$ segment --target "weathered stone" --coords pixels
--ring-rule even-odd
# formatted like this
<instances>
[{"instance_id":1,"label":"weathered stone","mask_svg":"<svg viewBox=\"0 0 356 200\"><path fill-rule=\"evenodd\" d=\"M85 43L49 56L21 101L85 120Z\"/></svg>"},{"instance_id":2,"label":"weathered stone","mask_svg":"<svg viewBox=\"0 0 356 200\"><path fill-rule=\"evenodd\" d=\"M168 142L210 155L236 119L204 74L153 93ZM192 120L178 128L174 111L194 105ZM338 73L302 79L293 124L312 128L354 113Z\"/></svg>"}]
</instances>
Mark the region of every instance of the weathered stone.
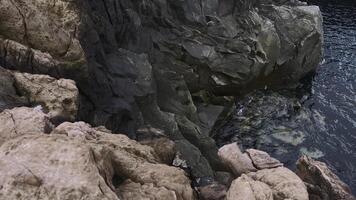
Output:
<instances>
[{"instance_id":1,"label":"weathered stone","mask_svg":"<svg viewBox=\"0 0 356 200\"><path fill-rule=\"evenodd\" d=\"M329 169L325 163L314 160L306 156L302 156L297 163L297 175L305 182L308 187L308 190L311 200L329 200L333 199L344 200L354 200L356 199L352 194L349 187L343 182Z\"/></svg>"},{"instance_id":2,"label":"weathered stone","mask_svg":"<svg viewBox=\"0 0 356 200\"><path fill-rule=\"evenodd\" d=\"M160 164L152 148L141 145L123 135L113 134L102 128L92 128L87 124L80 122L78 123L64 123L59 126L49 135L26 135L9 141L0 148L0 186L0 197L5 197L9 199L62 199L66 200L73 199L104 199L117 200L120 196L127 200L131 197L139 197L139 199L157 199L161 198L183 200L195 199L190 183L183 170Z\"/></svg>"},{"instance_id":3,"label":"weathered stone","mask_svg":"<svg viewBox=\"0 0 356 200\"><path fill-rule=\"evenodd\" d=\"M281 162L274 158L270 157L270 156L268 153L261 151L253 149L247 149L246 151L247 153L251 159L254 166L258 169L266 169L280 167L284 165Z\"/></svg>"},{"instance_id":4,"label":"weathered stone","mask_svg":"<svg viewBox=\"0 0 356 200\"><path fill-rule=\"evenodd\" d=\"M250 172L257 171L257 170L253 165L251 160L247 154L243 154L236 143L231 143L233 144L226 145L220 148L218 154L221 159L232 171L236 176L238 176L244 173L248 173Z\"/></svg>"},{"instance_id":5,"label":"weathered stone","mask_svg":"<svg viewBox=\"0 0 356 200\"><path fill-rule=\"evenodd\" d=\"M172 164L175 157L176 153L175 143L167 138L166 137L162 137L157 139L147 140L140 141L141 144L149 146L153 148L155 152L163 163L170 165Z\"/></svg>"},{"instance_id":6,"label":"weathered stone","mask_svg":"<svg viewBox=\"0 0 356 200\"><path fill-rule=\"evenodd\" d=\"M163 163L170 165L172 164L177 152L174 142L168 138L167 137L164 133L164 131L155 128L149 127L144 127L139 129L138 129L136 133L136 140L140 143L144 145L147 145L153 148Z\"/></svg>"},{"instance_id":7,"label":"weathered stone","mask_svg":"<svg viewBox=\"0 0 356 200\"><path fill-rule=\"evenodd\" d=\"M29 2L25 2L21 0L11 1L13 0L1 0L0 15L0 35L8 39L27 45L32 48L43 52L48 52L51 56L62 59L66 61L74 61L83 59L84 55L82 48L78 39L78 31L80 24L80 14L73 3L72 1L60 0L53 5L46 1L38 0ZM31 59L31 55L22 54L18 53L19 57L12 63L8 62L7 57L4 58L7 64L11 64L15 66L20 60L20 64L27 64L29 68L33 64L37 64L36 62L32 63L29 59L26 63L21 63L21 56L29 56ZM10 53L10 57L16 55ZM34 69L39 66L33 65ZM15 67L26 67L21 65Z\"/></svg>"},{"instance_id":8,"label":"weathered stone","mask_svg":"<svg viewBox=\"0 0 356 200\"><path fill-rule=\"evenodd\" d=\"M308 200L308 193L306 187L301 179L294 173L288 169L283 167L276 168L270 169L265 169L254 172L246 174L254 180L262 182L268 185L271 189L273 193L273 200L283 200L287 199L300 200Z\"/></svg>"},{"instance_id":9,"label":"weathered stone","mask_svg":"<svg viewBox=\"0 0 356 200\"><path fill-rule=\"evenodd\" d=\"M40 104L44 106L48 113L51 118L55 120L74 120L76 117L78 109L78 101L79 93L74 81L66 79L56 79L46 75L34 75L26 73L19 73L15 72L14 75L15 83L18 90L22 95L27 96L32 103L36 104Z\"/></svg>"},{"instance_id":10,"label":"weathered stone","mask_svg":"<svg viewBox=\"0 0 356 200\"><path fill-rule=\"evenodd\" d=\"M84 144L64 135L26 135L9 141L2 145L0 149L0 186L0 199L17 199L21 200L32 199L61 199L65 200L82 199L95 200L99 199L108 200L117 200L119 199L110 186L105 183L109 171L112 167L105 169L106 163L100 164L100 162L105 162L100 157L96 157L96 152L88 145Z\"/></svg>"},{"instance_id":11,"label":"weathered stone","mask_svg":"<svg viewBox=\"0 0 356 200\"><path fill-rule=\"evenodd\" d=\"M232 182L230 189L228 191L226 200L274 200L273 195L273 193L269 186L262 182L258 181L256 181L247 176L247 175L243 174L242 176Z\"/></svg>"},{"instance_id":12,"label":"weathered stone","mask_svg":"<svg viewBox=\"0 0 356 200\"><path fill-rule=\"evenodd\" d=\"M35 108L20 107L9 110L4 110L0 115L0 145L9 140L23 135L48 133L52 130L53 126L50 122L48 115L44 114L41 107L39 106Z\"/></svg>"}]
</instances>

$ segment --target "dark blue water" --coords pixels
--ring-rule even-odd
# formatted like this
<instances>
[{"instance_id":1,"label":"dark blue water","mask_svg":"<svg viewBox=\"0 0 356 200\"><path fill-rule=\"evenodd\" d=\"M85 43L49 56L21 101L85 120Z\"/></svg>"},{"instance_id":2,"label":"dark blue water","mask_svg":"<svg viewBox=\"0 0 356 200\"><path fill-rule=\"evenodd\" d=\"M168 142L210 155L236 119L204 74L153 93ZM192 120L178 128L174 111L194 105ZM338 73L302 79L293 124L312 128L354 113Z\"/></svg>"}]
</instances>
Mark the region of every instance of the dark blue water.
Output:
<instances>
[{"instance_id":1,"label":"dark blue water","mask_svg":"<svg viewBox=\"0 0 356 200\"><path fill-rule=\"evenodd\" d=\"M323 149L325 156L320 159L331 165L341 178L352 187L355 194L356 190L356 1L313 1L314 4L319 5L323 13L324 18L325 50L325 60L318 71L313 81L312 94L307 103L313 109L318 111L325 118L326 130L315 133L312 135L318 148Z\"/></svg>"},{"instance_id":2,"label":"dark blue water","mask_svg":"<svg viewBox=\"0 0 356 200\"><path fill-rule=\"evenodd\" d=\"M217 142L221 145L235 141L245 148L256 148L266 151L283 162L290 168L295 168L295 163L300 155L305 154L327 163L336 174L351 187L356 194L356 2L350 1L314 0L308 2L320 6L324 17L325 51L324 61L315 74L305 79L298 89L294 91L258 91L237 100L237 108L231 119L221 130L217 137Z\"/></svg>"}]
</instances>

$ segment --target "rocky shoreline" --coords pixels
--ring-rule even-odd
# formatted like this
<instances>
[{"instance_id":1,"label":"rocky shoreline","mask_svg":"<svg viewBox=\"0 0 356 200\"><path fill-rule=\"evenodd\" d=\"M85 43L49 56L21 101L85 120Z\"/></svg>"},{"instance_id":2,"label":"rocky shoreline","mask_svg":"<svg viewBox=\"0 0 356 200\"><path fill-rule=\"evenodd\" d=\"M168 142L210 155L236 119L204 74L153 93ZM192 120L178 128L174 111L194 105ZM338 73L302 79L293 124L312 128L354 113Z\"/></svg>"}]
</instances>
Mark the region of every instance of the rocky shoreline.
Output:
<instances>
[{"instance_id":1,"label":"rocky shoreline","mask_svg":"<svg viewBox=\"0 0 356 200\"><path fill-rule=\"evenodd\" d=\"M292 88L304 76L316 69L321 59L323 42L322 17L319 8L299 1L196 0L184 1L157 0L149 1L144 0L72 1L64 0L44 1L0 0L0 199L189 199L354 199L346 186L323 164L303 156L298 162L298 176L264 152L248 148L244 154L234 142L219 149L212 137L221 123L231 112L234 102L233 96L242 95L259 88Z\"/></svg>"}]
</instances>

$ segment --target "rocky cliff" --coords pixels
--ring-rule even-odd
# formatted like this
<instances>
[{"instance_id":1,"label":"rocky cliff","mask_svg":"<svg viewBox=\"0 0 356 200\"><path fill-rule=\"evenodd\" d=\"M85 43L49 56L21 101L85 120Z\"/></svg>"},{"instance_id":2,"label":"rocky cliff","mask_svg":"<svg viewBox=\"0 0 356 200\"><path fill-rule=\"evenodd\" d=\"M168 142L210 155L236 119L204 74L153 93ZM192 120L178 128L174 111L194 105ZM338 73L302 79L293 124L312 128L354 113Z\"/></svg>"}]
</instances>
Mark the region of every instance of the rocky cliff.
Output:
<instances>
[{"instance_id":1,"label":"rocky cliff","mask_svg":"<svg viewBox=\"0 0 356 200\"><path fill-rule=\"evenodd\" d=\"M300 1L194 0L175 1L171 0L117 0L95 1L88 0L74 1L62 0L46 1L0 0L0 65L9 69L25 72L50 75L57 78L67 78L76 80L80 94L78 120L83 120L95 126L103 125L116 132L126 133L130 138L137 139L137 129L144 127L158 128L174 141L183 158L188 163L191 174L195 177L213 177L213 170L224 170L217 156L215 142L209 137L209 133L226 106L230 105L231 100L227 96L242 94L254 88L291 86L302 77L316 68L322 56L322 18L317 6L308 6ZM70 119L66 113L56 118L61 122Z\"/></svg>"}]
</instances>

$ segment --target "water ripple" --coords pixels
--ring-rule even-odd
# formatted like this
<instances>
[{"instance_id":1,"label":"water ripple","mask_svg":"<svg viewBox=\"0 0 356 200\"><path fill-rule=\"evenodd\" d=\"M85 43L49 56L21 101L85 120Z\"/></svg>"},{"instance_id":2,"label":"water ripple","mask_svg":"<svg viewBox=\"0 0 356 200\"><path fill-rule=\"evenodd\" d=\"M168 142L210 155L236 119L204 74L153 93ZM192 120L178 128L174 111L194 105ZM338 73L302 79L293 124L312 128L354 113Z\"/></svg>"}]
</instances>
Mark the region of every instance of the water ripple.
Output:
<instances>
[{"instance_id":1,"label":"water ripple","mask_svg":"<svg viewBox=\"0 0 356 200\"><path fill-rule=\"evenodd\" d=\"M216 139L219 145L236 141L246 148L257 148L267 151L285 163L291 168L295 168L295 161L302 153L308 154L325 162L356 192L356 65L356 5L355 1L313 0L311 1L321 7L324 17L325 47L325 60L313 78L297 91L280 91L276 92L268 91L257 91L243 98L238 100L236 110L231 120L220 131Z\"/></svg>"}]
</instances>

